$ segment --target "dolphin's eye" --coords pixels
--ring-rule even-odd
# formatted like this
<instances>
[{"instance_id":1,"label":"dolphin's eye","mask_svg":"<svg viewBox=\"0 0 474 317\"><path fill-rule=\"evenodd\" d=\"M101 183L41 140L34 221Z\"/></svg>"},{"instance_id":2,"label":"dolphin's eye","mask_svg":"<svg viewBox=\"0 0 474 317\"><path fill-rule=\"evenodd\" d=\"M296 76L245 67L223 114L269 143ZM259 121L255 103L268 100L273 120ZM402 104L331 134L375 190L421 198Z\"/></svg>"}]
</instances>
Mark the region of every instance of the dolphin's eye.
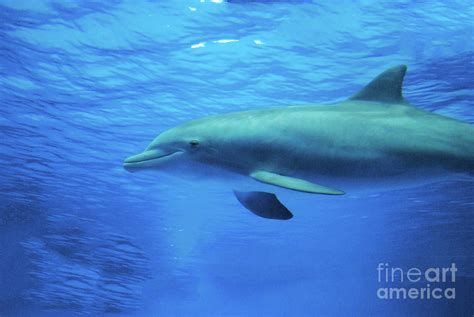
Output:
<instances>
[{"instance_id":1,"label":"dolphin's eye","mask_svg":"<svg viewBox=\"0 0 474 317\"><path fill-rule=\"evenodd\" d=\"M199 141L195 140L191 140L189 143L192 148L194 148L198 146L199 145Z\"/></svg>"}]
</instances>

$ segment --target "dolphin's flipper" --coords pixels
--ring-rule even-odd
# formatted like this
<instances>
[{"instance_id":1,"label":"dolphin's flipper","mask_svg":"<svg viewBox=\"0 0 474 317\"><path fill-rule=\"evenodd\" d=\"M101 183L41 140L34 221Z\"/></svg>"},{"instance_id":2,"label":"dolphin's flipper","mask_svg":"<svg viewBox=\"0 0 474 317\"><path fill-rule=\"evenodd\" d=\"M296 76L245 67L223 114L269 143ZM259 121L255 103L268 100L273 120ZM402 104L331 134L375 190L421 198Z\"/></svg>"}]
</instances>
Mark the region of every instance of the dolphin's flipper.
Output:
<instances>
[{"instance_id":1,"label":"dolphin's flipper","mask_svg":"<svg viewBox=\"0 0 474 317\"><path fill-rule=\"evenodd\" d=\"M291 219L293 216L291 212L279 201L275 194L271 193L253 191L255 192L243 192L234 190L234 194L238 200L242 205L253 213L261 217L270 219L287 220Z\"/></svg>"},{"instance_id":2,"label":"dolphin's flipper","mask_svg":"<svg viewBox=\"0 0 474 317\"><path fill-rule=\"evenodd\" d=\"M360 91L349 99L354 100L363 100L380 102L391 103L404 103L405 101L402 95L402 90L403 80L407 69L407 65L401 65L399 66L393 67L385 71L379 75Z\"/></svg>"},{"instance_id":3,"label":"dolphin's flipper","mask_svg":"<svg viewBox=\"0 0 474 317\"><path fill-rule=\"evenodd\" d=\"M250 176L255 179L261 182L285 188L303 192L320 194L333 195L341 195L345 193L337 189L330 188L306 181L302 179L285 176L265 171L255 171Z\"/></svg>"}]
</instances>

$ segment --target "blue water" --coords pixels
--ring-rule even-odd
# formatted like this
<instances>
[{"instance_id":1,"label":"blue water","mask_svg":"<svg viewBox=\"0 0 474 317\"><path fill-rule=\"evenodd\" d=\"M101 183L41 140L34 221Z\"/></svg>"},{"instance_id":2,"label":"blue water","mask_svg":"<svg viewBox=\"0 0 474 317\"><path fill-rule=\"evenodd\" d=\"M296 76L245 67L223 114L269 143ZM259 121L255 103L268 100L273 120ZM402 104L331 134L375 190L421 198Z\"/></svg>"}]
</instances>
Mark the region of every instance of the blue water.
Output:
<instances>
[{"instance_id":1,"label":"blue water","mask_svg":"<svg viewBox=\"0 0 474 317\"><path fill-rule=\"evenodd\" d=\"M0 316L75 316L79 314L125 316L470 316L474 313L474 183L472 179L360 196L326 197L298 194L289 195L288 202L296 216L290 221L272 221L256 217L240 206L224 182L153 173L131 174L122 169L123 158L142 151L159 132L193 118L238 110L337 101L351 95L382 71L393 65L406 64L410 67L404 84L406 97L415 106L474 124L474 8L471 1L236 1L183 0L141 1L28 1L0 0ZM380 262L403 268L446 267L455 262L458 269L455 300L384 300L377 298L377 266Z\"/></svg>"}]
</instances>

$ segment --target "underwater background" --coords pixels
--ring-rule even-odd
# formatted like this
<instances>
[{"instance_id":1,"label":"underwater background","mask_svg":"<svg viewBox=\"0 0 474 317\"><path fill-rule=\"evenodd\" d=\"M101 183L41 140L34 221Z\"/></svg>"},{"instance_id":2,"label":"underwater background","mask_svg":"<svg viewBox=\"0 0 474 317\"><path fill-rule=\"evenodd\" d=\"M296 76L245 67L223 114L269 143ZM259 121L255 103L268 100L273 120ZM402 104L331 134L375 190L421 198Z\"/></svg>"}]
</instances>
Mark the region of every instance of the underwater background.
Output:
<instances>
[{"instance_id":1,"label":"underwater background","mask_svg":"<svg viewBox=\"0 0 474 317\"><path fill-rule=\"evenodd\" d=\"M295 194L290 206L297 212L291 221L270 221L255 216L240 206L225 182L151 173L128 174L122 167L123 158L142 151L158 133L187 120L220 113L249 109L339 101L353 94L387 67L405 63L409 67L404 86L405 96L415 106L474 124L474 7L471 1L222 1L218 0L106 1L28 1L0 0L0 316L105 316L472 316L474 312L474 185L473 179L357 196L329 197ZM377 267L379 263L406 268L444 267L457 263L456 300L385 300L377 298Z\"/></svg>"}]
</instances>

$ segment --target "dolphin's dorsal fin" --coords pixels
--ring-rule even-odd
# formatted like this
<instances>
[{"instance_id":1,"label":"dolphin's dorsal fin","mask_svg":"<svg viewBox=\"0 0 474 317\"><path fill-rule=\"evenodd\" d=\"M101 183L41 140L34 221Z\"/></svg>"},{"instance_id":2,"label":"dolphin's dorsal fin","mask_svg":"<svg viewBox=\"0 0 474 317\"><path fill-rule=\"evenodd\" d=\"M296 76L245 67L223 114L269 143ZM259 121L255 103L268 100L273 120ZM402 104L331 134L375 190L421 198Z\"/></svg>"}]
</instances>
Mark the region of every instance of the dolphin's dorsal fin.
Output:
<instances>
[{"instance_id":1,"label":"dolphin's dorsal fin","mask_svg":"<svg viewBox=\"0 0 474 317\"><path fill-rule=\"evenodd\" d=\"M388 69L379 75L360 91L349 99L352 100L360 100L375 101L389 103L401 103L405 102L402 93L402 86L404 77L407 69L407 65L400 65Z\"/></svg>"}]
</instances>

